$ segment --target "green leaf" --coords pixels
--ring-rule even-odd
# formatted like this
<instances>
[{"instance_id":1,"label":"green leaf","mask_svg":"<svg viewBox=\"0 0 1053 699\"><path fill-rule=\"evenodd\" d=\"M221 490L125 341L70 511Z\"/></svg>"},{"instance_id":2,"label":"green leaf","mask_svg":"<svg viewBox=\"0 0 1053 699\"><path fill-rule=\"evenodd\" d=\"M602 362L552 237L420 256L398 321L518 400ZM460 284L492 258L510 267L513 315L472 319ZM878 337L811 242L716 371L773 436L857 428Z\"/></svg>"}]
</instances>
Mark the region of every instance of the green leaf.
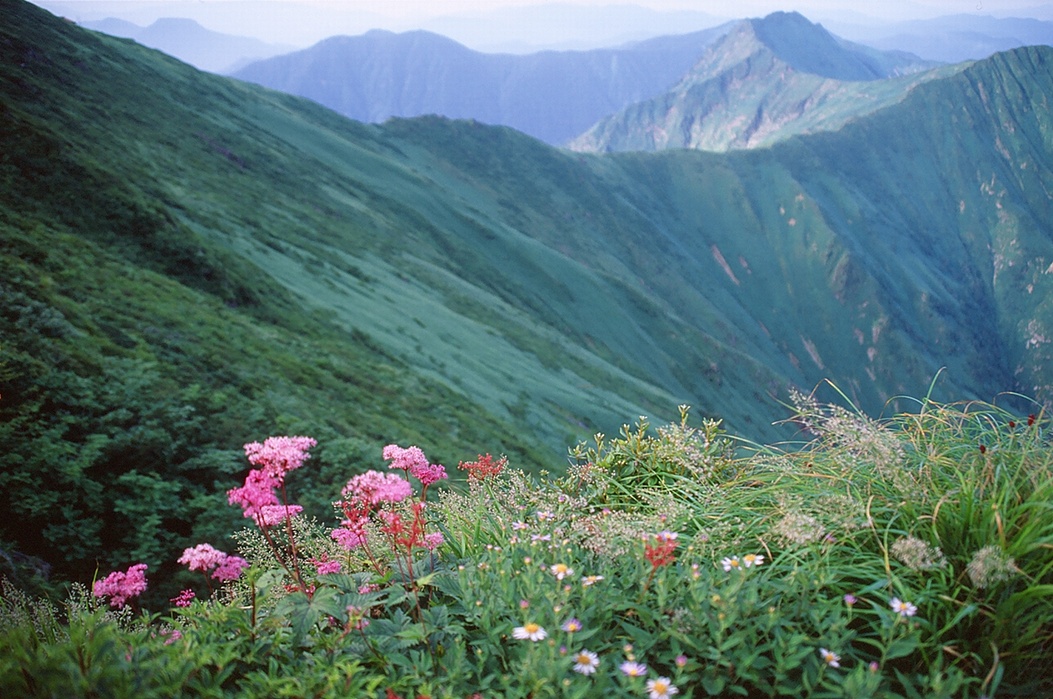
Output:
<instances>
[{"instance_id":1,"label":"green leaf","mask_svg":"<svg viewBox=\"0 0 1053 699\"><path fill-rule=\"evenodd\" d=\"M915 651L919 644L919 640L917 636L913 635L908 637L899 639L890 644L885 654L886 659L892 659L904 657Z\"/></svg>"}]
</instances>

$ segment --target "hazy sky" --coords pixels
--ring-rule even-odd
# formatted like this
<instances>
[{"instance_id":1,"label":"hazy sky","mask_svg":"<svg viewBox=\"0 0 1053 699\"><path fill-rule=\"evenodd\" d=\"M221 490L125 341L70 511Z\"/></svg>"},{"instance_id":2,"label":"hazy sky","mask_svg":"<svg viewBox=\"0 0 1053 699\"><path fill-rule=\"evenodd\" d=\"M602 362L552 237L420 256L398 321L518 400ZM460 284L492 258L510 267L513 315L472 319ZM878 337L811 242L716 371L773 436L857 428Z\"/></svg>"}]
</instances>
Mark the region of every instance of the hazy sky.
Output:
<instances>
[{"instance_id":1,"label":"hazy sky","mask_svg":"<svg viewBox=\"0 0 1053 699\"><path fill-rule=\"evenodd\" d=\"M81 22L114 17L145 26L162 17L189 17L212 31L260 38L267 42L306 46L333 34L359 34L375 27L397 31L422 28L442 33L475 48L586 48L655 34L686 32L715 25L724 20L763 16L777 10L797 10L813 21L864 24L956 14L980 14L1053 19L1053 3L1045 0L550 0L282 0L32 0L56 14Z\"/></svg>"}]
</instances>

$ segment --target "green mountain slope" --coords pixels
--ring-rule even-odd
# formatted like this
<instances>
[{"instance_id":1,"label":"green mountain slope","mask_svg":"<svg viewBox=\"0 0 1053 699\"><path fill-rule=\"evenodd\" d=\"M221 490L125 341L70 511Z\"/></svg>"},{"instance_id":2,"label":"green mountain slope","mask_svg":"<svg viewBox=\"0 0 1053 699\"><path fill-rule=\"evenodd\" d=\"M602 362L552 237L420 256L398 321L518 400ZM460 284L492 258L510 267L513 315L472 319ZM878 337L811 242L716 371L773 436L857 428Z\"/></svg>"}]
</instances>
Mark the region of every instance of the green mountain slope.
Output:
<instances>
[{"instance_id":1,"label":"green mountain slope","mask_svg":"<svg viewBox=\"0 0 1053 699\"><path fill-rule=\"evenodd\" d=\"M724 419L732 431L763 441L790 434L774 427L789 386L807 390L828 377L872 414L899 394L921 395L943 365L935 399L990 397L1017 388L1049 401L1051 210L1050 49L1020 49L920 86L901 103L831 133L792 139L774 148L721 155L694 151L593 156L557 151L510 129L432 118L359 125L306 101L197 71L126 41L89 34L19 1L0 0L0 179L0 427L4 441L0 493L21 526L0 529L0 538L83 576L103 549L114 566L135 557L160 566L173 552L238 524L220 494L244 472L238 445L274 433L311 434L323 445L295 486L320 513L352 471L377 466L383 443L417 443L448 467L479 452L505 452L522 466L557 468L565 446L598 430L610 433L637 415L672 418L679 402Z\"/></svg>"},{"instance_id":2,"label":"green mountain slope","mask_svg":"<svg viewBox=\"0 0 1053 699\"><path fill-rule=\"evenodd\" d=\"M836 130L851 120L900 101L915 85L952 74L961 67L936 67L909 54L885 53L841 41L796 13L776 13L763 19L742 21L729 34L713 44L681 81L666 93L629 106L602 119L568 144L571 149L584 152L645 151L684 148L718 151L762 147L795 135Z\"/></svg>"}]
</instances>

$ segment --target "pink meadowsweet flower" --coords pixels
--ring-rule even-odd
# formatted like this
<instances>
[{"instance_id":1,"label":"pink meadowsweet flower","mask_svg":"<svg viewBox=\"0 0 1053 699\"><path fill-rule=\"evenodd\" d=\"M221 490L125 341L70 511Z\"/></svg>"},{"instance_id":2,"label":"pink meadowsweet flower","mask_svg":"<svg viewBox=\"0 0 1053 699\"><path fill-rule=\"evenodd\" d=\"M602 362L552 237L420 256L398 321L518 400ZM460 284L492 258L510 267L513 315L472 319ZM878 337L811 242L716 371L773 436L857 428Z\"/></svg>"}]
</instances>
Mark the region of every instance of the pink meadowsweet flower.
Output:
<instances>
[{"instance_id":1,"label":"pink meadowsweet flower","mask_svg":"<svg viewBox=\"0 0 1053 699\"><path fill-rule=\"evenodd\" d=\"M439 464L430 464L421 449L415 446L403 448L393 444L384 447L382 454L385 460L390 460L389 468L403 470L419 480L425 488L437 481L448 478L444 467Z\"/></svg>"},{"instance_id":2,"label":"pink meadowsweet flower","mask_svg":"<svg viewBox=\"0 0 1053 699\"><path fill-rule=\"evenodd\" d=\"M284 505L279 504L260 507L253 517L260 527L277 525L298 514L303 510L302 506L294 505Z\"/></svg>"},{"instance_id":3,"label":"pink meadowsweet flower","mask_svg":"<svg viewBox=\"0 0 1053 699\"><path fill-rule=\"evenodd\" d=\"M424 545L430 552L435 550L444 543L444 538L442 532L432 532L424 535L423 542Z\"/></svg>"},{"instance_id":4,"label":"pink meadowsweet flower","mask_svg":"<svg viewBox=\"0 0 1053 699\"><path fill-rule=\"evenodd\" d=\"M413 446L406 448L399 447L398 445L392 444L384 447L382 453L383 459L391 461L388 468L400 469L408 472L414 468L425 467L429 464L423 452L419 447Z\"/></svg>"},{"instance_id":5,"label":"pink meadowsweet flower","mask_svg":"<svg viewBox=\"0 0 1053 699\"><path fill-rule=\"evenodd\" d=\"M116 608L123 607L129 598L138 596L147 588L146 572L148 565L141 563L131 566L126 572L116 571L109 574L106 578L94 582L93 589L93 595L97 597L110 597L110 605Z\"/></svg>"},{"instance_id":6,"label":"pink meadowsweet flower","mask_svg":"<svg viewBox=\"0 0 1053 699\"><path fill-rule=\"evenodd\" d=\"M244 445L244 450L249 461L269 475L281 480L287 472L300 467L309 456L306 451L318 444L313 438L297 436L293 437L280 436L267 438L263 444L256 442L249 443Z\"/></svg>"},{"instance_id":7,"label":"pink meadowsweet flower","mask_svg":"<svg viewBox=\"0 0 1053 699\"><path fill-rule=\"evenodd\" d=\"M204 543L193 547L185 549L182 555L177 562L188 566L189 570L206 572L223 562L227 554L216 549L209 544Z\"/></svg>"},{"instance_id":8,"label":"pink meadowsweet flower","mask_svg":"<svg viewBox=\"0 0 1053 699\"><path fill-rule=\"evenodd\" d=\"M258 469L252 469L247 476L243 486L228 491L228 504L242 506L244 517L254 518L261 508L267 506L278 505L279 501L274 489L281 484L280 480Z\"/></svg>"},{"instance_id":9,"label":"pink meadowsweet flower","mask_svg":"<svg viewBox=\"0 0 1053 699\"><path fill-rule=\"evenodd\" d=\"M315 566L318 576L339 573L342 568L341 561L329 560L327 554L323 554L322 559L312 559L311 563Z\"/></svg>"},{"instance_id":10,"label":"pink meadowsweet flower","mask_svg":"<svg viewBox=\"0 0 1053 699\"><path fill-rule=\"evenodd\" d=\"M212 577L222 582L232 581L240 577L242 570L249 567L249 563L245 559L238 556L228 556L216 567L218 568L212 573Z\"/></svg>"},{"instance_id":11,"label":"pink meadowsweet flower","mask_svg":"<svg viewBox=\"0 0 1053 699\"><path fill-rule=\"evenodd\" d=\"M177 597L169 599L177 607L189 607L196 596L195 592L191 589L186 589L181 591Z\"/></svg>"},{"instance_id":12,"label":"pink meadowsweet flower","mask_svg":"<svg viewBox=\"0 0 1053 699\"><path fill-rule=\"evenodd\" d=\"M414 467L410 469L410 474L417 478L425 488L433 483L448 477L444 467L440 464L424 464L426 465Z\"/></svg>"},{"instance_id":13,"label":"pink meadowsweet flower","mask_svg":"<svg viewBox=\"0 0 1053 699\"><path fill-rule=\"evenodd\" d=\"M345 521L344 526L331 532L331 537L340 544L341 547L349 551L362 546L366 541L366 534L363 526L356 525L349 521Z\"/></svg>"},{"instance_id":14,"label":"pink meadowsweet flower","mask_svg":"<svg viewBox=\"0 0 1053 699\"><path fill-rule=\"evenodd\" d=\"M371 470L351 478L343 490L343 496L350 500L356 500L374 507L382 502L397 503L412 495L412 487L408 481L398 475Z\"/></svg>"}]
</instances>

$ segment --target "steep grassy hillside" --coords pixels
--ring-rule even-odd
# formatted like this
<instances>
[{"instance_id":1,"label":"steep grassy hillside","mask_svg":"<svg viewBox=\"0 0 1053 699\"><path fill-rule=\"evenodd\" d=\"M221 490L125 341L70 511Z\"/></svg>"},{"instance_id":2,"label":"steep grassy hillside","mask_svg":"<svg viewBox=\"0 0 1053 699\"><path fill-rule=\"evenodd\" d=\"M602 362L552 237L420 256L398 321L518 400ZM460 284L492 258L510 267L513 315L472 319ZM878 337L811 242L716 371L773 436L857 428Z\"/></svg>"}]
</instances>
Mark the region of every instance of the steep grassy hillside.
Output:
<instances>
[{"instance_id":1,"label":"steep grassy hillside","mask_svg":"<svg viewBox=\"0 0 1053 699\"><path fill-rule=\"evenodd\" d=\"M383 443L419 443L449 467L480 452L505 452L523 467L560 469L565 446L598 430L611 433L638 414L670 419L681 402L755 440L779 439L787 390L832 379L864 409L877 414L898 394L921 395L944 365L934 398L990 397L1012 388L1051 398L1051 178L1050 49L1022 49L918 87L905 101L833 133L793 139L771 149L720 155L695 151L591 156L555 150L510 129L432 118L359 125L307 101L203 73L126 41L90 34L22 2L3 0L0 33L0 291L0 415L3 504L19 521L0 537L84 577L101 549L110 563L174 560L173 551L232 528L238 520L219 496L245 469L236 447L271 433L310 434L326 444L301 484L318 512L351 472L374 466ZM173 502L189 503L191 515L172 518Z\"/></svg>"},{"instance_id":2,"label":"steep grassy hillside","mask_svg":"<svg viewBox=\"0 0 1053 699\"><path fill-rule=\"evenodd\" d=\"M688 70L709 43L727 31L726 25L679 36L662 37L617 48L586 51L548 51L527 55L487 54L474 51L442 36L421 31L398 34L377 30L356 37L335 36L305 50L251 64L233 73L237 78L308 98L356 120L379 123L391 117L409 117L434 114L454 118L469 118L496 125L507 125L554 145L561 145L604 116L670 87Z\"/></svg>"},{"instance_id":3,"label":"steep grassy hillside","mask_svg":"<svg viewBox=\"0 0 1053 699\"><path fill-rule=\"evenodd\" d=\"M851 120L900 101L915 85L952 74L958 67L939 68L910 54L894 52L883 53L843 41L796 13L776 13L763 19L744 21L710 47L694 67L668 92L629 106L602 119L568 144L571 149L584 152L641 151L687 148L715 151L763 147L795 135L836 130Z\"/></svg>"}]
</instances>

